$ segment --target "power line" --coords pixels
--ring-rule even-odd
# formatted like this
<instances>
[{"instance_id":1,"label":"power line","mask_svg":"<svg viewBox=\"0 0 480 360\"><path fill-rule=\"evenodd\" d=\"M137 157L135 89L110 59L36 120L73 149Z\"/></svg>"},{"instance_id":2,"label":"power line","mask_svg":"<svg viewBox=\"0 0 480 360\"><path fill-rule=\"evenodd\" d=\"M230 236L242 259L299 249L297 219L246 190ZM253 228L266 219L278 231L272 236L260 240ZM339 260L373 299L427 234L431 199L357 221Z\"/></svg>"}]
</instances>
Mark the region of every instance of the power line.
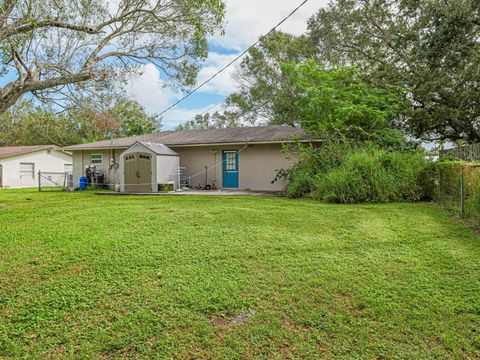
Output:
<instances>
[{"instance_id":1,"label":"power line","mask_svg":"<svg viewBox=\"0 0 480 360\"><path fill-rule=\"evenodd\" d=\"M258 40L235 58L228 63L209 78L200 84L195 88L189 92L183 97L159 113L158 115L162 115L186 99L205 85L241 58L246 54L253 48L260 43L260 37ZM299 5L284 18L276 25L264 36L268 36L294 14L304 5L310 0L305 0Z\"/></svg>"}]
</instances>

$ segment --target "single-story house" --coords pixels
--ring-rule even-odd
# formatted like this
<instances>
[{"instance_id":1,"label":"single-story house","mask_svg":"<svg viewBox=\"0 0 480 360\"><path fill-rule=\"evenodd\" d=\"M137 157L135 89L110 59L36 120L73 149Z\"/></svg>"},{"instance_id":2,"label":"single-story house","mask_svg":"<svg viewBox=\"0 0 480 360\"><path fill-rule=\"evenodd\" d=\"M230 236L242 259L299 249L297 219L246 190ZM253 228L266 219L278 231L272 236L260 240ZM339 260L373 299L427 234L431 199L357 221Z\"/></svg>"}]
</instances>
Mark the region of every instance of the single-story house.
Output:
<instances>
[{"instance_id":1,"label":"single-story house","mask_svg":"<svg viewBox=\"0 0 480 360\"><path fill-rule=\"evenodd\" d=\"M47 180L47 177L55 176L61 173L72 172L73 170L72 158L71 154L64 151L59 147L54 145L40 145L36 146L24 146L0 147L0 188L21 188L36 187L38 184L38 172L40 171L45 174L45 186L55 186L55 184Z\"/></svg>"},{"instance_id":2,"label":"single-story house","mask_svg":"<svg viewBox=\"0 0 480 360\"><path fill-rule=\"evenodd\" d=\"M99 174L110 189L118 187L125 192L157 192L161 184L168 183L173 184L176 189L188 185L193 188L239 189L243 190L274 191L282 190L285 185L282 181L271 183L279 169L291 167L293 160L286 157L282 150L283 143L297 141L309 142L315 139L301 129L287 126L261 126L259 127L248 127L176 131L167 131L130 137L69 146L64 149L73 153L73 180L77 185L82 177L92 172Z\"/></svg>"}]
</instances>

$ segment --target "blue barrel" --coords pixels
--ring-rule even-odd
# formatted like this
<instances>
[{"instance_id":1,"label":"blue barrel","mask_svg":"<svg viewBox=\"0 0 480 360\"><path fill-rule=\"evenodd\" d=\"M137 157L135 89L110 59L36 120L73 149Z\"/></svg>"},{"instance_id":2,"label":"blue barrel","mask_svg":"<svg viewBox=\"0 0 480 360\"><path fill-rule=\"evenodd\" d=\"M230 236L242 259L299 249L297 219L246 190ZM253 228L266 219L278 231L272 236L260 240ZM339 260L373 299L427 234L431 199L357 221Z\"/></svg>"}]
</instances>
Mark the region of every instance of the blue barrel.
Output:
<instances>
[{"instance_id":1,"label":"blue barrel","mask_svg":"<svg viewBox=\"0 0 480 360\"><path fill-rule=\"evenodd\" d=\"M83 177L80 177L79 185L79 189L81 190L85 190L87 187L87 177L85 176L81 176Z\"/></svg>"}]
</instances>

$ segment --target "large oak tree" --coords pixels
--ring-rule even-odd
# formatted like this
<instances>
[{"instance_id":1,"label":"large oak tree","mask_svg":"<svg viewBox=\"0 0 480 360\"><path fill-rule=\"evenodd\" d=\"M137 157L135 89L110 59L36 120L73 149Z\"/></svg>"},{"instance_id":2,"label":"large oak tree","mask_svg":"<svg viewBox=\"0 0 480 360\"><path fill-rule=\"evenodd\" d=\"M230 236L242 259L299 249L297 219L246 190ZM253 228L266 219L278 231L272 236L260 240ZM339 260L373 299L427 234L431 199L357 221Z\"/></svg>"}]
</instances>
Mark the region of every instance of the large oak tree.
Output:
<instances>
[{"instance_id":1,"label":"large oak tree","mask_svg":"<svg viewBox=\"0 0 480 360\"><path fill-rule=\"evenodd\" d=\"M13 105L24 93L31 93L42 100L53 101L60 95L74 101L76 91L103 88L113 79L118 80L125 74L146 63L153 63L160 69L164 78L179 86L192 85L195 81L199 62L208 56L207 36L221 29L224 15L224 4L222 0L123 0L117 1L90 0L1 0L0 5L0 75L5 78L0 88L0 115Z\"/></svg>"},{"instance_id":2,"label":"large oak tree","mask_svg":"<svg viewBox=\"0 0 480 360\"><path fill-rule=\"evenodd\" d=\"M476 0L334 0L328 7L321 9L309 22L309 33L323 59L329 63L350 65L355 64L366 78L376 86L387 88L397 86L407 89L411 105L397 119L398 125L415 137L431 140L462 140L470 142L480 141L480 2Z\"/></svg>"},{"instance_id":3,"label":"large oak tree","mask_svg":"<svg viewBox=\"0 0 480 360\"><path fill-rule=\"evenodd\" d=\"M251 49L242 61L239 68L234 77L237 87L236 91L228 97L227 103L237 115L237 117L245 122L254 124L258 123L281 124L298 125L298 116L292 103L293 90L288 79L281 69L281 62L301 62L316 56L316 49L310 39L305 36L295 36L279 31L275 31L266 36L262 37L258 46Z\"/></svg>"}]
</instances>

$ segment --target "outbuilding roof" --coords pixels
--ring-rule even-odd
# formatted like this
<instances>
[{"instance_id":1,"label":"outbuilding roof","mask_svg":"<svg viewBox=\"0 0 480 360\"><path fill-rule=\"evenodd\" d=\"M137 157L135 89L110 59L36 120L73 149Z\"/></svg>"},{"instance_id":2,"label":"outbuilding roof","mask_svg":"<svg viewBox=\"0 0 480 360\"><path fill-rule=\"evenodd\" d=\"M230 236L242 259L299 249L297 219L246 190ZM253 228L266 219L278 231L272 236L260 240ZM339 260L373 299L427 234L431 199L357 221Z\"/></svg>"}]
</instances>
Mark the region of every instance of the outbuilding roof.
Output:
<instances>
[{"instance_id":1,"label":"outbuilding roof","mask_svg":"<svg viewBox=\"0 0 480 360\"><path fill-rule=\"evenodd\" d=\"M143 142L137 141L134 145L138 143L142 145L156 154L159 155L178 156L178 154L167 146L163 144L153 143L147 142Z\"/></svg>"},{"instance_id":2,"label":"outbuilding roof","mask_svg":"<svg viewBox=\"0 0 480 360\"><path fill-rule=\"evenodd\" d=\"M0 147L0 158L6 158L19 155L50 149L54 149L58 148L57 146L53 145L37 145L33 146L18 146L4 147Z\"/></svg>"},{"instance_id":3,"label":"outbuilding roof","mask_svg":"<svg viewBox=\"0 0 480 360\"><path fill-rule=\"evenodd\" d=\"M169 146L194 146L203 145L226 144L251 143L279 143L296 139L307 141L316 140L313 136L305 133L303 129L288 126L272 125L270 126L246 127L215 129L192 130L174 131L167 131L135 136L71 146L66 147L65 150L111 149L112 148L127 148L137 142L146 142L162 144Z\"/></svg>"}]
</instances>

